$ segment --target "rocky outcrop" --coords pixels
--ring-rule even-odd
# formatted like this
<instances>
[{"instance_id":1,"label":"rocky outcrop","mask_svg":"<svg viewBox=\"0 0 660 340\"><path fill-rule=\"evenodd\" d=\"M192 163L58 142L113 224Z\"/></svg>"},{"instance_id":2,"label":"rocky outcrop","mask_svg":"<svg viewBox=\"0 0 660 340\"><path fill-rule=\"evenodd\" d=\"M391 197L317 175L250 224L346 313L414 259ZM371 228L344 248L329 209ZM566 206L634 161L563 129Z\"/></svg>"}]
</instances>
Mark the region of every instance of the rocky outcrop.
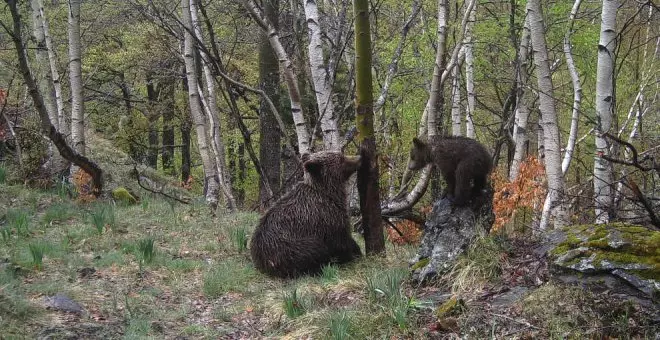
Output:
<instances>
[{"instance_id":1,"label":"rocky outcrop","mask_svg":"<svg viewBox=\"0 0 660 340\"><path fill-rule=\"evenodd\" d=\"M615 223L604 225L582 225L565 227L550 234L548 241L551 245L549 252L557 276L577 272L589 275L609 275L636 288L655 300L660 300L660 232L648 229L642 226Z\"/></svg>"},{"instance_id":2,"label":"rocky outcrop","mask_svg":"<svg viewBox=\"0 0 660 340\"><path fill-rule=\"evenodd\" d=\"M469 245L477 236L487 234L490 230L495 218L492 208L493 189L488 185L485 190L467 206L461 207L455 207L449 198L444 198L435 202L426 222L424 235L419 249L416 255L411 261L413 273L413 279L417 281L423 281L443 272L450 268L458 257L466 250Z\"/></svg>"}]
</instances>

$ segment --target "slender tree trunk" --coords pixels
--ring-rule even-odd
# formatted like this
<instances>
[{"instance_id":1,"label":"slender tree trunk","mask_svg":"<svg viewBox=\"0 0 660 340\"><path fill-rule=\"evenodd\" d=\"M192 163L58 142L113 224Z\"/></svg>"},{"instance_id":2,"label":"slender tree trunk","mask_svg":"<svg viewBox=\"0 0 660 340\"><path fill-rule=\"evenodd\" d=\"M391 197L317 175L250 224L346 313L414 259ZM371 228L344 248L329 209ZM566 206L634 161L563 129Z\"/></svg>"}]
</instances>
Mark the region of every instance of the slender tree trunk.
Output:
<instances>
[{"instance_id":1,"label":"slender tree trunk","mask_svg":"<svg viewBox=\"0 0 660 340\"><path fill-rule=\"evenodd\" d=\"M438 25L437 34L438 38L433 75L431 83L431 88L430 97L427 106L428 113L427 116L427 125L429 141L436 137L438 132L438 124L437 122L439 114L437 109L442 92L442 84L441 79L445 69L444 58L446 47L447 26L448 6L447 0L438 0Z\"/></svg>"},{"instance_id":2,"label":"slender tree trunk","mask_svg":"<svg viewBox=\"0 0 660 340\"><path fill-rule=\"evenodd\" d=\"M298 150L300 154L306 153L310 151L310 136L308 130L306 119L303 113L299 88L297 78L291 61L281 43L278 31L252 0L245 0L244 5L258 24L262 27L266 34L273 50L277 56L282 70L289 94L292 114L295 126L298 143Z\"/></svg>"},{"instance_id":3,"label":"slender tree trunk","mask_svg":"<svg viewBox=\"0 0 660 340\"><path fill-rule=\"evenodd\" d=\"M360 208L365 241L366 254L376 254L385 252L385 247L381 213L379 189L379 172L375 139L373 117L373 103L371 57L371 39L369 19L369 4L367 0L354 0L355 25L356 103L356 123L362 159L362 164L357 174L357 182L360 198Z\"/></svg>"},{"instance_id":4,"label":"slender tree trunk","mask_svg":"<svg viewBox=\"0 0 660 340\"><path fill-rule=\"evenodd\" d=\"M85 133L84 110L83 86L82 79L81 46L80 21L80 8L82 0L68 0L68 29L69 51L69 66L71 97L71 135L73 146L77 153L85 155Z\"/></svg>"},{"instance_id":5,"label":"slender tree trunk","mask_svg":"<svg viewBox=\"0 0 660 340\"><path fill-rule=\"evenodd\" d=\"M5 0L10 10L13 21L13 30L12 37L19 60L19 68L34 104L40 119L40 126L43 134L47 136L54 144L63 158L71 162L89 174L92 178L92 193L97 196L101 194L103 183L103 173L100 167L92 161L79 153L68 145L63 135L57 131L51 122L41 94L35 78L29 67L27 57L22 39L20 16L17 7L17 2L14 0Z\"/></svg>"},{"instance_id":6,"label":"slender tree trunk","mask_svg":"<svg viewBox=\"0 0 660 340\"><path fill-rule=\"evenodd\" d=\"M452 136L462 136L461 102L460 79L460 72L459 68L454 68L452 72L453 76L452 83L452 107L451 111L452 131Z\"/></svg>"},{"instance_id":7,"label":"slender tree trunk","mask_svg":"<svg viewBox=\"0 0 660 340\"><path fill-rule=\"evenodd\" d=\"M218 204L219 185L215 161L212 151L209 147L206 120L200 104L200 96L198 86L197 66L195 60L195 54L192 20L190 6L190 2L195 0L181 0L183 24L184 26L184 59L186 67L186 73L190 111L195 128L197 137L198 147L202 161L204 171L206 187L206 202L214 212Z\"/></svg>"},{"instance_id":8,"label":"slender tree trunk","mask_svg":"<svg viewBox=\"0 0 660 340\"><path fill-rule=\"evenodd\" d=\"M561 170L560 136L557 121L557 116L553 94L553 87L544 32L544 22L540 4L540 0L529 0L527 4L527 11L529 19L534 62L536 66L541 116L541 122L543 129L543 140L545 148L545 166L548 183L548 195L545 202L540 223L540 229L545 230L549 224L550 215L554 218L554 226L561 227L568 223L565 206L563 201L564 187L564 181Z\"/></svg>"},{"instance_id":9,"label":"slender tree trunk","mask_svg":"<svg viewBox=\"0 0 660 340\"><path fill-rule=\"evenodd\" d=\"M321 27L318 12L318 8L315 0L306 0L304 4L306 19L309 35L309 42L308 49L310 66L313 86L316 94L319 117L324 146L326 150L338 151L341 146L334 105L332 98L332 86L334 82L334 74L328 73L326 64L324 60L323 42L321 38Z\"/></svg>"},{"instance_id":10,"label":"slender tree trunk","mask_svg":"<svg viewBox=\"0 0 660 340\"><path fill-rule=\"evenodd\" d=\"M473 38L472 31L476 18L477 1L476 1L469 14L465 32L465 47L464 45L465 57L466 83L467 100L466 113L466 137L472 138L476 137L474 125L473 121L474 117L475 109L476 95L474 91L474 67L473 44Z\"/></svg>"},{"instance_id":11,"label":"slender tree trunk","mask_svg":"<svg viewBox=\"0 0 660 340\"><path fill-rule=\"evenodd\" d=\"M163 105L162 136L162 142L161 159L163 170L168 174L173 175L174 173L175 133L173 124L174 114L174 104L175 86L172 80L168 80L168 83L164 85L164 89L163 90L165 94L161 101Z\"/></svg>"},{"instance_id":12,"label":"slender tree trunk","mask_svg":"<svg viewBox=\"0 0 660 340\"><path fill-rule=\"evenodd\" d=\"M33 35L37 45L35 50L37 67L35 69L35 75L38 80L38 84L40 91L43 95L44 103L47 110L50 121L56 129L59 129L59 122L57 108L54 96L54 90L52 76L50 69L48 55L48 50L45 39L44 18L42 17L43 7L40 0L30 0L31 7L32 19L34 28Z\"/></svg>"},{"instance_id":13,"label":"slender tree trunk","mask_svg":"<svg viewBox=\"0 0 660 340\"><path fill-rule=\"evenodd\" d=\"M270 112L270 108L265 100L260 99L260 123L259 156L260 162L265 172L263 180L268 182L271 192L267 190L262 180L260 184L260 206L263 211L271 206L276 197L270 197L280 191L281 171L281 138L277 122ZM276 106L279 102L279 84L280 78L278 60L265 31L262 35L259 50L259 67L260 87L271 99ZM279 0L264 0L263 5L263 13L272 26L273 30L277 31L279 27Z\"/></svg>"},{"instance_id":14,"label":"slender tree trunk","mask_svg":"<svg viewBox=\"0 0 660 340\"><path fill-rule=\"evenodd\" d=\"M570 132L566 149L562 163L562 173L565 174L568 170L571 161L577 138L579 122L580 108L582 96L582 89L578 71L573 60L572 49L570 39L573 29L574 20L581 4L582 0L576 0L572 8L569 18L569 28L566 33L564 40L564 52L566 59L573 86L574 94Z\"/></svg>"},{"instance_id":15,"label":"slender tree trunk","mask_svg":"<svg viewBox=\"0 0 660 340\"><path fill-rule=\"evenodd\" d=\"M524 24L520 43L516 68L517 88L515 116L513 134L513 138L515 146L514 156L510 167L509 180L512 181L518 176L520 166L526 155L527 147L529 143L527 126L530 112L530 108L532 101L532 94L526 88L529 84L529 75L528 71L530 59L529 49L531 42L531 36L529 26L529 19L527 18Z\"/></svg>"},{"instance_id":16,"label":"slender tree trunk","mask_svg":"<svg viewBox=\"0 0 660 340\"><path fill-rule=\"evenodd\" d=\"M68 137L70 133L70 121L64 111L64 105L63 101L61 81L57 65L57 58L50 34L48 20L46 18L42 0L38 0L40 6L39 7L40 17L42 22L48 58L55 97L56 108L57 110L58 123L57 128L65 137Z\"/></svg>"},{"instance_id":17,"label":"slender tree trunk","mask_svg":"<svg viewBox=\"0 0 660 340\"><path fill-rule=\"evenodd\" d=\"M231 182L226 170L224 146L222 139L220 120L220 113L218 109L215 79L209 66L210 61L210 57L205 50L200 49L201 62L207 91L206 111L211 125L209 129L210 136L209 136L216 164L219 184L227 203L227 208L232 212L236 210L236 203L231 190ZM191 0L191 16L195 35L197 41L203 41L203 36L200 23L197 12L197 0ZM203 99L205 97L199 96Z\"/></svg>"},{"instance_id":18,"label":"slender tree trunk","mask_svg":"<svg viewBox=\"0 0 660 340\"><path fill-rule=\"evenodd\" d=\"M159 99L161 86L154 87L153 81L148 74L146 82L148 105L147 115L148 125L148 148L146 158L147 165L157 170L159 143L159 136L157 128L158 120L160 116L160 108L157 103Z\"/></svg>"},{"instance_id":19,"label":"slender tree trunk","mask_svg":"<svg viewBox=\"0 0 660 340\"><path fill-rule=\"evenodd\" d=\"M596 105L597 123L595 131L595 137L596 153L594 167L594 186L596 223L605 223L609 222L613 200L613 176L611 164L601 156L609 156L609 149L608 144L603 134L609 132L612 126L615 105L614 88L614 74L616 39L616 18L618 6L618 0L603 0L602 6L600 39L598 46L598 58L596 82Z\"/></svg>"},{"instance_id":20,"label":"slender tree trunk","mask_svg":"<svg viewBox=\"0 0 660 340\"><path fill-rule=\"evenodd\" d=\"M191 158L191 127L192 123L189 116L184 112L182 121L180 129L181 129L181 171L181 179L184 184L190 179L191 175L191 165L192 167Z\"/></svg>"}]
</instances>

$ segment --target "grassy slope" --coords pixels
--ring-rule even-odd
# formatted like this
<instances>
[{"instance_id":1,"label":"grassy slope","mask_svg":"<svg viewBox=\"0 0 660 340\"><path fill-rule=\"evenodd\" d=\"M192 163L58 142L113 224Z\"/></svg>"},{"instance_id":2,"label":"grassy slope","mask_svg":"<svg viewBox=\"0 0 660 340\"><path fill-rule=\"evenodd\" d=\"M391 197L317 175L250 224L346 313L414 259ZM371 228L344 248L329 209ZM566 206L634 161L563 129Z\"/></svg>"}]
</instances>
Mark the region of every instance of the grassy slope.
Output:
<instances>
[{"instance_id":1,"label":"grassy slope","mask_svg":"<svg viewBox=\"0 0 660 340\"><path fill-rule=\"evenodd\" d=\"M94 336L138 338L148 336L173 338L177 336L210 337L312 336L316 338L347 333L359 338L366 336L413 335L415 323L415 301L408 300L401 287L407 260L414 249L405 247L389 248L387 258L366 258L346 267L330 268L322 277L309 277L289 282L270 279L255 271L244 247L259 215L246 212L210 218L203 206L173 206L159 199L147 198L135 206L116 206L108 202L77 204L53 191L42 192L0 184L0 216L6 215L3 227L9 230L8 238L0 241L0 293L4 307L0 307L0 334L34 336L45 329L56 327L79 332L78 325L88 323L104 326L94 330ZM80 317L45 309L43 297L63 292L81 304L89 313ZM139 245L144 238L154 240L154 258L149 264L144 259L150 252ZM44 252L41 269L36 268L34 248ZM83 268L95 268L95 273L86 276ZM105 218L99 217L102 210L106 211ZM100 230L95 224L105 226Z\"/></svg>"}]
</instances>

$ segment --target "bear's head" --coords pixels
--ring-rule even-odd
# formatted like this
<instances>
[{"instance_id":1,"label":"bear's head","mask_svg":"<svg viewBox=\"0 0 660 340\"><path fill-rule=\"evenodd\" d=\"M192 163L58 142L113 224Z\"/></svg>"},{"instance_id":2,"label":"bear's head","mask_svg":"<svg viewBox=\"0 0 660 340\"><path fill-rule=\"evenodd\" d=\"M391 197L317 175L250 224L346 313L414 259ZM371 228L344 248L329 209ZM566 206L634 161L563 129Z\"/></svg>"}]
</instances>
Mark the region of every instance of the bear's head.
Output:
<instances>
[{"instance_id":1,"label":"bear's head","mask_svg":"<svg viewBox=\"0 0 660 340\"><path fill-rule=\"evenodd\" d=\"M324 151L311 154L303 154L302 157L304 172L304 179L307 184L326 187L342 186L349 178L361 165L361 160L360 156L345 156L339 152Z\"/></svg>"},{"instance_id":2,"label":"bear's head","mask_svg":"<svg viewBox=\"0 0 660 340\"><path fill-rule=\"evenodd\" d=\"M429 145L425 142L415 137L413 140L413 146L410 153L410 162L408 166L409 170L417 170L421 169L428 164L431 163L431 149Z\"/></svg>"}]
</instances>

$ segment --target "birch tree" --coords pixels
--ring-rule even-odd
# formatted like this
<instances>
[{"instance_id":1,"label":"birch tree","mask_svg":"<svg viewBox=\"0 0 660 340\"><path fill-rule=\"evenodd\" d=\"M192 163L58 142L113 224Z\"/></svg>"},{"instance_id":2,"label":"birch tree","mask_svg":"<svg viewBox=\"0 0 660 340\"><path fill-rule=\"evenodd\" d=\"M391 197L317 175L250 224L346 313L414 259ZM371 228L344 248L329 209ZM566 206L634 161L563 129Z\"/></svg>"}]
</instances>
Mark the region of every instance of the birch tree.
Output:
<instances>
[{"instance_id":1,"label":"birch tree","mask_svg":"<svg viewBox=\"0 0 660 340\"><path fill-rule=\"evenodd\" d=\"M526 147L528 143L528 133L527 129L532 99L532 94L526 88L529 82L528 64L531 60L529 52L531 41L531 36L529 26L529 17L527 17L524 23L522 33L518 54L516 73L517 93L516 97L517 99L514 122L513 137L515 148L514 155L510 169L509 180L512 181L516 178L519 172L521 164L525 156Z\"/></svg>"},{"instance_id":2,"label":"birch tree","mask_svg":"<svg viewBox=\"0 0 660 340\"><path fill-rule=\"evenodd\" d=\"M305 0L304 6L309 38L308 50L312 82L316 96L321 130L323 137L323 143L326 150L338 151L341 146L334 105L332 98L332 86L334 82L334 71L327 66L324 57L323 44L317 4L315 0Z\"/></svg>"},{"instance_id":3,"label":"birch tree","mask_svg":"<svg viewBox=\"0 0 660 340\"><path fill-rule=\"evenodd\" d=\"M527 7L527 13L529 20L533 57L536 68L537 80L539 92L539 109L541 113L541 123L543 130L543 142L545 149L545 167L548 185L548 193L545 201L539 226L541 230L546 229L550 223L550 217L554 217L554 225L558 227L568 224L565 206L563 201L564 183L561 167L560 137L557 120L557 114L553 94L553 85L548 58L543 17L539 0L528 0Z\"/></svg>"},{"instance_id":4,"label":"birch tree","mask_svg":"<svg viewBox=\"0 0 660 340\"><path fill-rule=\"evenodd\" d=\"M473 119L475 110L475 105L476 99L474 89L474 67L473 44L473 38L472 31L476 18L477 3L475 3L469 14L465 32L465 44L463 48L465 55L466 85L467 99L466 114L465 118L466 124L466 137L475 138L475 131Z\"/></svg>"},{"instance_id":5,"label":"birch tree","mask_svg":"<svg viewBox=\"0 0 660 340\"><path fill-rule=\"evenodd\" d=\"M579 74L573 59L571 41L570 39L573 31L573 26L575 18L581 4L582 0L576 0L572 8L569 18L569 27L565 35L563 48L570 76L573 84L574 97L572 109L571 125L567 145L562 163L562 173L565 174L568 170L576 143L578 131L580 108L582 96L582 89Z\"/></svg>"},{"instance_id":6,"label":"birch tree","mask_svg":"<svg viewBox=\"0 0 660 340\"><path fill-rule=\"evenodd\" d=\"M40 91L43 95L44 103L47 110L50 121L56 129L59 129L59 123L57 107L55 100L52 95L54 91L52 75L50 68L48 56L48 49L46 43L44 23L43 12L43 6L40 0L30 0L33 26L33 35L37 45L35 52L36 57L35 59L37 67L35 67L35 73Z\"/></svg>"},{"instance_id":7,"label":"birch tree","mask_svg":"<svg viewBox=\"0 0 660 340\"><path fill-rule=\"evenodd\" d=\"M445 70L444 62L446 45L447 30L448 0L438 0L438 24L437 35L438 39L437 44L433 74L431 84L431 89L429 99L427 103L427 121L428 137L429 141L437 136L438 128L437 120L438 116L437 108L442 92L442 75Z\"/></svg>"},{"instance_id":8,"label":"birch tree","mask_svg":"<svg viewBox=\"0 0 660 340\"><path fill-rule=\"evenodd\" d=\"M451 93L452 101L451 115L452 129L452 136L462 136L462 130L461 107L461 96L460 75L459 68L455 68L452 72L453 77L452 82L452 89Z\"/></svg>"},{"instance_id":9,"label":"birch tree","mask_svg":"<svg viewBox=\"0 0 660 340\"><path fill-rule=\"evenodd\" d=\"M207 126L199 95L198 80L195 56L194 40L190 2L195 0L181 0L182 16L182 21L184 28L184 47L183 56L185 64L186 77L188 86L188 95L190 111L197 137L198 147L202 161L205 178L205 183L207 184L206 201L213 211L216 209L218 204L219 184L214 156L208 142Z\"/></svg>"},{"instance_id":10,"label":"birch tree","mask_svg":"<svg viewBox=\"0 0 660 340\"><path fill-rule=\"evenodd\" d=\"M595 128L595 140L596 150L594 166L595 223L608 223L613 201L613 192L612 188L613 176L611 164L601 156L609 156L609 147L604 134L609 132L612 125L615 104L614 89L614 74L616 39L616 17L618 6L618 0L603 0L602 5L600 37L598 47L598 57L596 81L596 104L597 124Z\"/></svg>"},{"instance_id":11,"label":"birch tree","mask_svg":"<svg viewBox=\"0 0 660 340\"><path fill-rule=\"evenodd\" d=\"M77 153L85 155L85 135L84 104L82 74L81 36L80 29L80 9L82 0L68 0L68 28L69 72L71 95L71 135L73 146Z\"/></svg>"}]
</instances>

